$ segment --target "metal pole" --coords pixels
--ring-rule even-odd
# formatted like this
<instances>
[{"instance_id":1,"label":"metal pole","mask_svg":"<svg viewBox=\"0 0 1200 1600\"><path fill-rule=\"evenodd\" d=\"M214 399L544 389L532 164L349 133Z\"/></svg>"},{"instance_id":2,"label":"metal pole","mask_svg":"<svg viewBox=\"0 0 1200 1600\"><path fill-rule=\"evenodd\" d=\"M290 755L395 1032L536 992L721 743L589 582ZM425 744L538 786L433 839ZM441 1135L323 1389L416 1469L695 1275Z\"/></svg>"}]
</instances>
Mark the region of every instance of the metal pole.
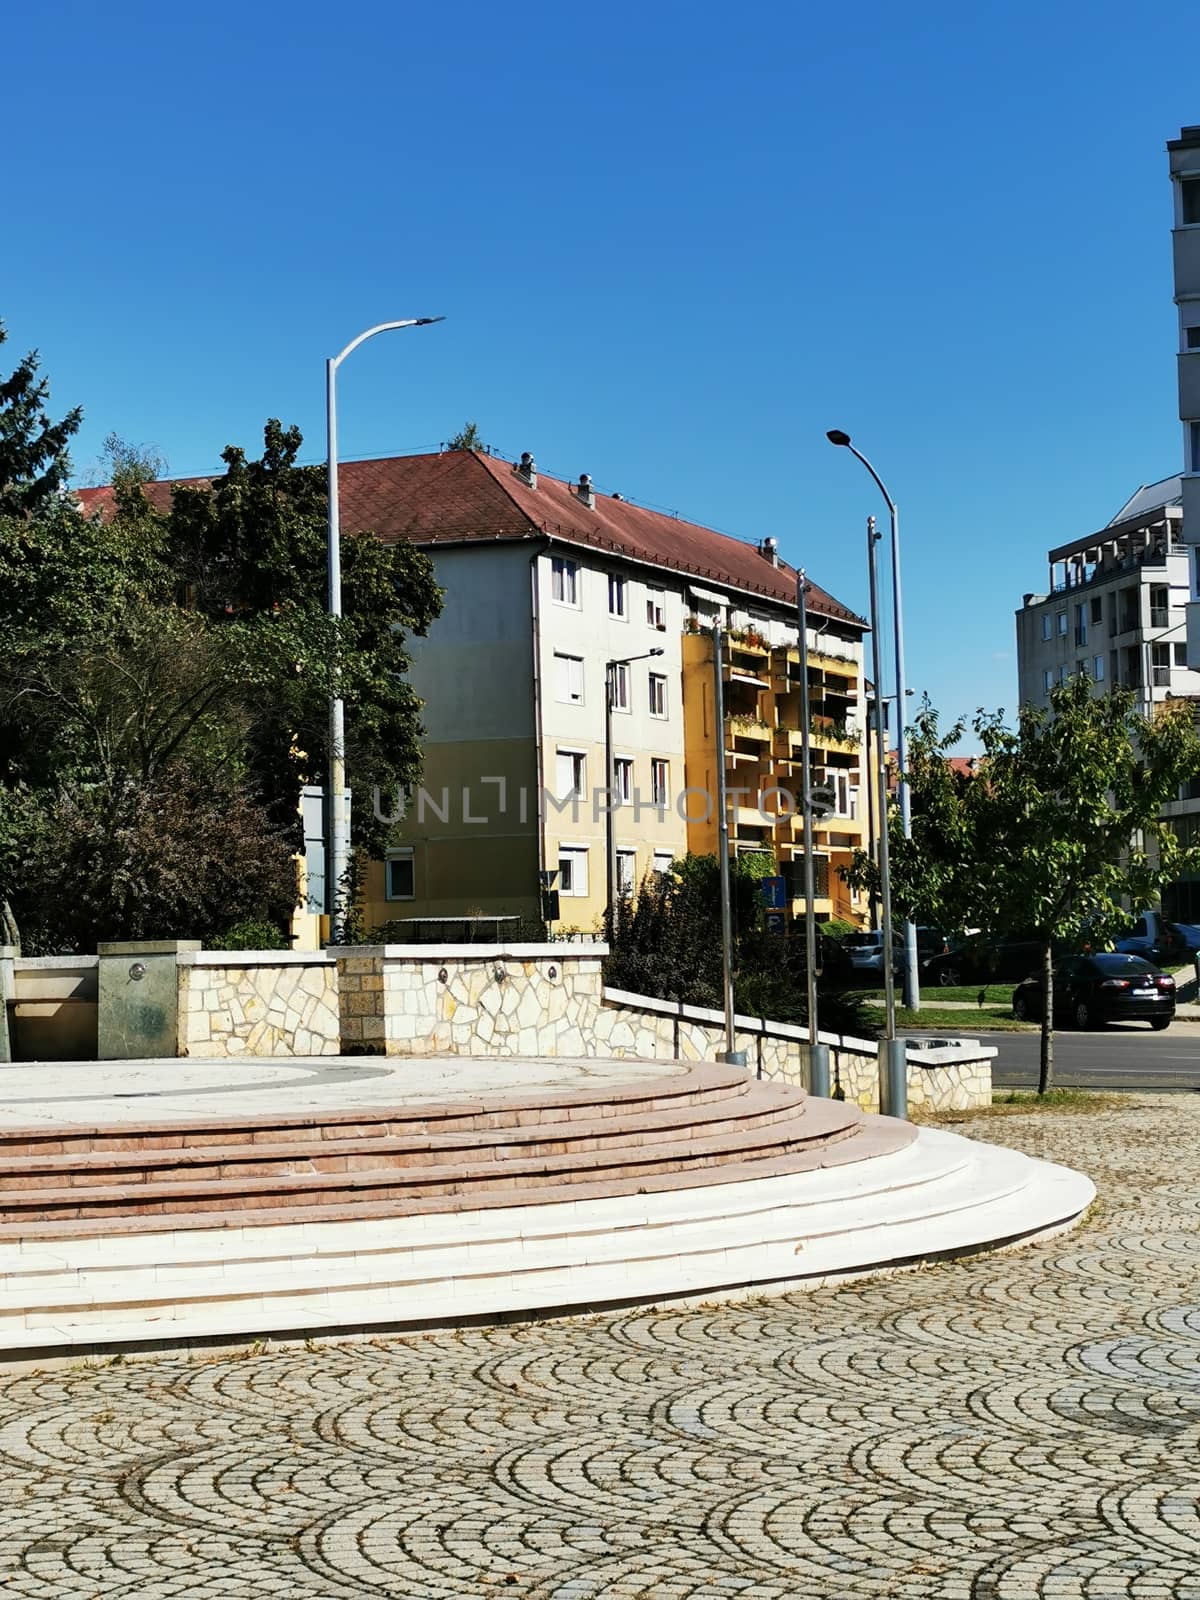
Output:
<instances>
[{"instance_id":1,"label":"metal pole","mask_svg":"<svg viewBox=\"0 0 1200 1600\"><path fill-rule=\"evenodd\" d=\"M907 776L906 733L906 683L898 522L898 508L888 496L891 525L891 543L897 720L896 740L898 766L900 815L903 835L906 841L912 837L910 791ZM906 920L904 930L904 1002L906 1007L917 1012L920 1008L919 976L916 927L912 920Z\"/></svg>"},{"instance_id":2,"label":"metal pole","mask_svg":"<svg viewBox=\"0 0 1200 1600\"><path fill-rule=\"evenodd\" d=\"M724 1012L725 1018L726 1048L719 1058L732 1064L745 1065L745 1053L736 1049L732 956L732 920L726 773L725 768L723 668L722 637L720 623L715 623L712 632L715 682L714 695L717 785L719 878L722 939Z\"/></svg>"},{"instance_id":3,"label":"metal pole","mask_svg":"<svg viewBox=\"0 0 1200 1600\"><path fill-rule=\"evenodd\" d=\"M345 769L345 708L340 692L340 646L335 646L329 713L329 748L327 902L330 917L332 942L340 943L344 936L346 915L345 898L348 845ZM326 364L328 510L327 515L327 606L329 617L340 621L342 612L336 411L336 371L344 359L361 344L382 332L432 324L445 319L441 316L387 321L363 331Z\"/></svg>"},{"instance_id":4,"label":"metal pole","mask_svg":"<svg viewBox=\"0 0 1200 1600\"><path fill-rule=\"evenodd\" d=\"M806 597L808 585L804 569L797 573L797 596L801 690L802 773L801 796L803 825L805 912L806 985L809 1034L809 1089L812 1094L829 1097L829 1049L820 1045L817 978L817 953L812 789L811 784L811 737L808 674L807 617Z\"/></svg>"},{"instance_id":5,"label":"metal pole","mask_svg":"<svg viewBox=\"0 0 1200 1600\"><path fill-rule=\"evenodd\" d=\"M345 929L345 881L348 851L346 838L344 702L340 692L340 644L334 644L332 691L329 706L329 850L327 896L332 943L342 943ZM338 358L327 360L327 455L328 503L327 566L328 612L331 619L340 620L342 615L336 407L336 373Z\"/></svg>"},{"instance_id":6,"label":"metal pole","mask_svg":"<svg viewBox=\"0 0 1200 1600\"><path fill-rule=\"evenodd\" d=\"M886 747L882 715L876 715L875 754L879 825L879 862L883 940L882 961L885 997L885 1037L880 1046L880 1102L885 1114L903 1117L906 1112L906 1046L896 1036L895 997L893 963L893 932L890 885ZM877 688L877 711L880 706L878 687L881 681L881 651L879 629L878 584L876 546L880 537L873 516L867 522L873 672Z\"/></svg>"},{"instance_id":7,"label":"metal pole","mask_svg":"<svg viewBox=\"0 0 1200 1600\"><path fill-rule=\"evenodd\" d=\"M606 781L608 789L606 815L607 895L607 920L609 937L615 934L618 896L615 822L613 812L616 801L615 767L613 743L613 679L615 664L611 661L606 664L605 683L605 714Z\"/></svg>"}]
</instances>

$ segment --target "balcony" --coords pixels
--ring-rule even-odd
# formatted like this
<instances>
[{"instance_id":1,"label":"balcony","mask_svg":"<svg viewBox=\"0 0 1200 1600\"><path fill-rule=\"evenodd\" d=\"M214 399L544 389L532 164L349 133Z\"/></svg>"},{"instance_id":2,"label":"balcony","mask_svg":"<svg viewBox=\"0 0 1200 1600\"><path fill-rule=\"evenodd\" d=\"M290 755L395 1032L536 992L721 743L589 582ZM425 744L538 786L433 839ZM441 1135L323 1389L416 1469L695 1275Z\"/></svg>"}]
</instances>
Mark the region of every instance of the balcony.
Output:
<instances>
[{"instance_id":1,"label":"balcony","mask_svg":"<svg viewBox=\"0 0 1200 1600\"><path fill-rule=\"evenodd\" d=\"M771 745L776 732L769 723L762 719L741 714L730 714L725 718L727 747L732 741L740 740L763 746Z\"/></svg>"}]
</instances>

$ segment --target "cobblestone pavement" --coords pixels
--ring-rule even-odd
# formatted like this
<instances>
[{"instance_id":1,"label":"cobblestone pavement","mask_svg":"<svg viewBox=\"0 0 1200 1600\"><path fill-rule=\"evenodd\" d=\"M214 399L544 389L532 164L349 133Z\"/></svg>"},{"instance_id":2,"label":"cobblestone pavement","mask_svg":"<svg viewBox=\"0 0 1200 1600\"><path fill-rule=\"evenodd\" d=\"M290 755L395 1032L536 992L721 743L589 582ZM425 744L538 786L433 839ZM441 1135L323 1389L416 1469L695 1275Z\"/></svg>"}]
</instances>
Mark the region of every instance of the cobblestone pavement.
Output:
<instances>
[{"instance_id":1,"label":"cobblestone pavement","mask_svg":"<svg viewBox=\"0 0 1200 1600\"><path fill-rule=\"evenodd\" d=\"M0 1595L158 1600L340 1600L511 1595L528 1600L761 1600L893 1596L914 1600L1159 1600L1200 1600L1200 1100L1150 1097L1113 1112L975 1121L973 1131L1086 1168L1101 1186L1097 1214L1079 1231L1038 1247L819 1292L717 1306L261 1351L241 1357L155 1356L113 1364L0 1375Z\"/></svg>"}]
</instances>

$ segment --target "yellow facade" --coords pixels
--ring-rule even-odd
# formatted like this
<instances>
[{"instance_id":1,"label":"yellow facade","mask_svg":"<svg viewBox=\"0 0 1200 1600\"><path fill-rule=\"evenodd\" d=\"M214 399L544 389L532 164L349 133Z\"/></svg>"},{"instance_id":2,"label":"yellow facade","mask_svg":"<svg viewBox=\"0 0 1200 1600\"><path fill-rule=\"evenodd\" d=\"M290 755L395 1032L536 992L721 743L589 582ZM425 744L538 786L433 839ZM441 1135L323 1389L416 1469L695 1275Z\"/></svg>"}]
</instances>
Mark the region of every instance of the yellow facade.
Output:
<instances>
[{"instance_id":1,"label":"yellow facade","mask_svg":"<svg viewBox=\"0 0 1200 1600\"><path fill-rule=\"evenodd\" d=\"M733 853L769 852L788 883L791 915L803 915L802 740L800 654L796 647L769 645L756 635L725 634L723 645L724 726L716 729L713 641L707 633L695 633L683 638L685 755L689 800L688 850L698 853L717 853L717 760L725 761L730 842ZM860 909L839 871L865 843L866 782L861 728L864 688L861 665L849 655L809 652L807 680L812 750L811 787L834 790L834 809L814 825L813 844L819 870L814 909L819 917L861 922Z\"/></svg>"}]
</instances>

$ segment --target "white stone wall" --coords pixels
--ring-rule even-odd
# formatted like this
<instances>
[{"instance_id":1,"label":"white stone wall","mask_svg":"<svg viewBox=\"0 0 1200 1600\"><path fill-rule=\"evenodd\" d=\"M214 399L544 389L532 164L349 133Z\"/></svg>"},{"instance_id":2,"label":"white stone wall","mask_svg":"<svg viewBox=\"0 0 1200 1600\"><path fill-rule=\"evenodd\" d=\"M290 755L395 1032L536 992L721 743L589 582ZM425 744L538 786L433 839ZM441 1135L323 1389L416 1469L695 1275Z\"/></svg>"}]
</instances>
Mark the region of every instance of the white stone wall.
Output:
<instances>
[{"instance_id":1,"label":"white stone wall","mask_svg":"<svg viewBox=\"0 0 1200 1600\"><path fill-rule=\"evenodd\" d=\"M267 1056L339 1055L341 1048L336 962L306 953L297 958L291 952L229 953L208 952L179 963L179 1054L218 1057L242 1055Z\"/></svg>"}]
</instances>

